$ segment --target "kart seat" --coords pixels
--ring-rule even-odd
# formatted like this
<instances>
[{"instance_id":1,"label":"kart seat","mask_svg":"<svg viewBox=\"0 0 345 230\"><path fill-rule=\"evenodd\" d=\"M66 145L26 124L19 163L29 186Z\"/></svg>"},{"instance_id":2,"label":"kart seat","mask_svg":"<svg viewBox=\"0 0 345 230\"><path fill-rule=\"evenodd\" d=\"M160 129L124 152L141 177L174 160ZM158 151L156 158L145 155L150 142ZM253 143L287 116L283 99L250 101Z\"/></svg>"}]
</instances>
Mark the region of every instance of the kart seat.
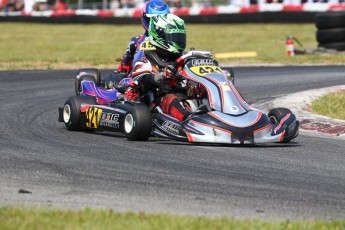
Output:
<instances>
[{"instance_id":1,"label":"kart seat","mask_svg":"<svg viewBox=\"0 0 345 230\"><path fill-rule=\"evenodd\" d=\"M100 87L97 87L93 81L82 81L82 90L81 95L87 95L95 97L97 99L97 103L101 104L105 104L110 103L116 100L117 96L117 91L118 90L114 89L107 90Z\"/></svg>"}]
</instances>

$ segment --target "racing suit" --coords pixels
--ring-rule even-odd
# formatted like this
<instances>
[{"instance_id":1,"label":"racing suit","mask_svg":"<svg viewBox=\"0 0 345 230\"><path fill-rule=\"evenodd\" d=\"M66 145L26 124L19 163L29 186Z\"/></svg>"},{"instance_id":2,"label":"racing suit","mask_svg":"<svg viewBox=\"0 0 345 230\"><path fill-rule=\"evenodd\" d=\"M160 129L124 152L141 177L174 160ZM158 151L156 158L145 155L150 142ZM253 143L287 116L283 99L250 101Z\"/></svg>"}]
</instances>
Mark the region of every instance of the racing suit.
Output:
<instances>
[{"instance_id":1,"label":"racing suit","mask_svg":"<svg viewBox=\"0 0 345 230\"><path fill-rule=\"evenodd\" d=\"M134 63L134 67L130 75L135 83L144 93L149 91L153 93L155 101L154 102L154 106L160 105L164 113L172 115L175 118L180 121L183 121L191 115L192 113L184 108L181 104L181 101L175 93L178 91L185 93L187 92L187 88L181 87L178 84L177 78L173 77L175 71L172 66L165 67L165 70L160 69L156 64L150 61L145 57L144 51L142 58ZM166 59L161 61L167 61Z\"/></svg>"},{"instance_id":2,"label":"racing suit","mask_svg":"<svg viewBox=\"0 0 345 230\"><path fill-rule=\"evenodd\" d=\"M119 72L125 72L130 73L132 69L132 64L136 62L138 60L142 58L137 52L140 50L140 45L146 40L147 36L147 32L145 32L145 34L133 37L130 41L127 47L125 54L124 54L121 62L117 69L118 69Z\"/></svg>"},{"instance_id":3,"label":"racing suit","mask_svg":"<svg viewBox=\"0 0 345 230\"><path fill-rule=\"evenodd\" d=\"M104 76L103 80L104 88L113 88L114 84L118 83L124 78L128 76L132 69L132 64L136 62L136 60L141 59L143 55L143 53L137 51L140 51L140 45L146 40L147 36L146 32L145 34L133 37L130 41L127 47L126 51L121 60L121 62L119 66L114 71L109 73Z\"/></svg>"}]
</instances>

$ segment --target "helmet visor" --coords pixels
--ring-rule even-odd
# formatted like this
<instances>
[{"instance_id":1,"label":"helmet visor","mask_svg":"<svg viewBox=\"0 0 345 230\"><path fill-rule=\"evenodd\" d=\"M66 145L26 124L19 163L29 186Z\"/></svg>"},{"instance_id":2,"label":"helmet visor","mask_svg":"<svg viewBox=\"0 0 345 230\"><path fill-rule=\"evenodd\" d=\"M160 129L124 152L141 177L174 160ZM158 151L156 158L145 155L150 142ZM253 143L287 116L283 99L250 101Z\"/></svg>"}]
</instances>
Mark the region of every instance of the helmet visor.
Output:
<instances>
[{"instance_id":1,"label":"helmet visor","mask_svg":"<svg viewBox=\"0 0 345 230\"><path fill-rule=\"evenodd\" d=\"M166 39L168 42L172 42L176 43L181 46L186 46L186 34L184 33L166 33L165 36L166 34Z\"/></svg>"},{"instance_id":2,"label":"helmet visor","mask_svg":"<svg viewBox=\"0 0 345 230\"><path fill-rule=\"evenodd\" d=\"M145 16L149 18L159 15L157 14L153 14L145 13Z\"/></svg>"}]
</instances>

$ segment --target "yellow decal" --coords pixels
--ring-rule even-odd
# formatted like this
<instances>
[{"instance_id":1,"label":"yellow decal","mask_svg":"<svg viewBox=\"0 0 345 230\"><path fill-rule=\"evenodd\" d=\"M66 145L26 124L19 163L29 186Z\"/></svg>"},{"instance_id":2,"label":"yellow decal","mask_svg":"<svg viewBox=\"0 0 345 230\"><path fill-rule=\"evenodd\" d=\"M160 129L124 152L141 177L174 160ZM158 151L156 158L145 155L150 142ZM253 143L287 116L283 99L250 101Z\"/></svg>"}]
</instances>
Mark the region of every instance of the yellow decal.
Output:
<instances>
[{"instance_id":1,"label":"yellow decal","mask_svg":"<svg viewBox=\"0 0 345 230\"><path fill-rule=\"evenodd\" d=\"M227 85L223 86L222 84L221 88L222 86L223 91L231 91L230 87Z\"/></svg>"},{"instance_id":2,"label":"yellow decal","mask_svg":"<svg viewBox=\"0 0 345 230\"><path fill-rule=\"evenodd\" d=\"M256 57L257 55L257 53L253 51L249 51L251 52L234 52L220 53L216 53L215 56L216 59L227 58L233 58L250 57Z\"/></svg>"},{"instance_id":3,"label":"yellow decal","mask_svg":"<svg viewBox=\"0 0 345 230\"><path fill-rule=\"evenodd\" d=\"M141 50L156 50L156 48L151 44L150 43L150 42L146 40L146 42L145 40L142 44L141 42L140 49Z\"/></svg>"},{"instance_id":4,"label":"yellow decal","mask_svg":"<svg viewBox=\"0 0 345 230\"><path fill-rule=\"evenodd\" d=\"M91 128L97 128L99 124L102 113L102 109L97 108L93 107L91 107L86 110L86 127Z\"/></svg>"},{"instance_id":5,"label":"yellow decal","mask_svg":"<svg viewBox=\"0 0 345 230\"><path fill-rule=\"evenodd\" d=\"M223 72L219 66L194 66L189 69L195 74L200 76L204 76L208 74L215 73L223 73Z\"/></svg>"}]
</instances>

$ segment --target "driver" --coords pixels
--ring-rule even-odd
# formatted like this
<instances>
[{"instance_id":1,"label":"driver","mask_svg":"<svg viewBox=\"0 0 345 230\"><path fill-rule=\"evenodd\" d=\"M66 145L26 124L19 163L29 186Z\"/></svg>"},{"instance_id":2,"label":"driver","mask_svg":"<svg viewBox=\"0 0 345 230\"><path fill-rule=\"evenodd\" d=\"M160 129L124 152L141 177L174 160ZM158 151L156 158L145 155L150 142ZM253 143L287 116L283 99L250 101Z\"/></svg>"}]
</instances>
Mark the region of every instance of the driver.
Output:
<instances>
[{"instance_id":1,"label":"driver","mask_svg":"<svg viewBox=\"0 0 345 230\"><path fill-rule=\"evenodd\" d=\"M129 73L132 68L132 62L136 63L134 62L142 57L142 53L136 53L140 50L140 46L142 43L147 41L149 25L150 23L150 18L157 15L165 14L169 14L170 10L168 6L164 1L158 0L152 0L147 2L146 2L142 10L141 22L145 30L144 34L137 36L133 37L130 41L125 53L123 56L122 61L118 68L118 71L125 72Z\"/></svg>"},{"instance_id":2,"label":"driver","mask_svg":"<svg viewBox=\"0 0 345 230\"><path fill-rule=\"evenodd\" d=\"M119 82L131 72L132 68L132 64L137 60L143 58L143 52L140 47L144 43L148 43L143 45L149 46L148 39L148 31L150 20L150 18L156 15L165 14L169 14L170 10L168 6L164 1L158 0L151 0L146 2L142 10L141 21L142 25L145 30L144 34L138 36L132 37L129 43L125 53L121 59L120 65L112 72L107 74L104 79L105 88L110 88L114 87L113 82Z\"/></svg>"},{"instance_id":3,"label":"driver","mask_svg":"<svg viewBox=\"0 0 345 230\"><path fill-rule=\"evenodd\" d=\"M140 89L153 92L156 100L156 105L160 103L163 112L171 115L180 121L183 121L190 117L192 113L183 107L179 98L173 92L175 91L174 86L176 86L177 80L175 77L176 70L173 65L168 65L161 71L153 59L147 57L144 55L141 59L135 62L131 76L134 82L138 84ZM151 18L148 30L149 41L156 49L148 52L155 52L160 60L168 64L174 62L180 57L186 46L186 30L184 21L177 16L172 14L165 15L158 15ZM133 99L139 95L135 93L135 89L132 89L133 95L132 93Z\"/></svg>"}]
</instances>

